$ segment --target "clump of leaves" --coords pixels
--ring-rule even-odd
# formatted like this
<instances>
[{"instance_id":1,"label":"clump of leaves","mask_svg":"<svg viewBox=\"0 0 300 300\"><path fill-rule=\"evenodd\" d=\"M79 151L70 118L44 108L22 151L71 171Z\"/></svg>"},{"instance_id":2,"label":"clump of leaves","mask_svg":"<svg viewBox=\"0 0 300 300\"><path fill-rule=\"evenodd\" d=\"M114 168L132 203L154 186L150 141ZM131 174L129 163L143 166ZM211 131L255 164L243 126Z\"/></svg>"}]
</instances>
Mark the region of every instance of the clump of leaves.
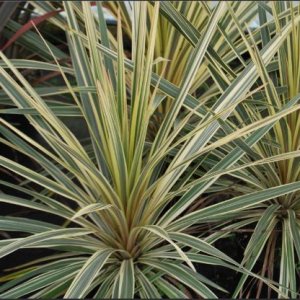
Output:
<instances>
[{"instance_id":1,"label":"clump of leaves","mask_svg":"<svg viewBox=\"0 0 300 300\"><path fill-rule=\"evenodd\" d=\"M264 90L240 104L234 115L230 118L231 124L224 124L224 132L235 130L243 124L250 124L274 115L285 107L299 103L300 95L299 77L300 73L299 54L299 6L286 2L271 3L267 6L260 4L258 12L260 23L260 27L247 36L242 28L241 22L235 17L235 27L239 32L258 71ZM299 289L299 274L297 270L297 263L300 258L300 222L299 189L291 193L270 198L270 200L248 209L236 220L238 230L240 219L248 219L251 225L255 227L244 253L243 264L247 269L258 268L261 275L278 280L282 295L293 298L297 297ZM300 178L299 158L300 140L300 124L299 111L297 110L285 116L268 131L260 141L251 147L240 162L240 167L233 171L234 181L238 178L241 183L235 184L236 192L243 194L289 184L298 185ZM272 60L272 68L268 68L263 62L253 36L259 34L261 37L261 46L267 46L273 35L282 32L285 25L290 22L293 24L292 30L287 34L286 39ZM261 297L263 282L259 281L255 284L246 281L248 275L243 275L233 295L242 296L249 292L253 292L253 296ZM225 157L227 150L223 153L219 153L220 157ZM260 164L264 161L268 161L268 164ZM270 289L267 297L271 297ZM266 22L269 15L270 21ZM236 147L237 143L230 146ZM245 147L241 143L237 145Z\"/></svg>"},{"instance_id":2,"label":"clump of leaves","mask_svg":"<svg viewBox=\"0 0 300 300\"><path fill-rule=\"evenodd\" d=\"M216 298L214 290L226 291L195 270L194 263L224 266L258 278L280 293L273 283L250 272L211 244L223 235L222 231L202 239L187 232L196 224L203 222L215 222L223 225L229 219L235 218L252 207L259 207L270 199L295 192L300 188L300 182L287 183L255 191L200 209L188 210L222 175L233 173L232 167L283 117L298 110L297 99L292 99L268 117L246 124L237 130L220 137L219 129L227 126L227 118L236 114L236 106L253 94L250 90L260 74L255 63L249 61L227 86L219 76L212 76L213 87L220 86L221 95L211 94L212 105L209 109L189 93L200 68L207 59L208 48L225 16L234 19L235 13L229 13L231 5L221 1L209 15L186 60L187 65L181 76L178 87L164 78L164 73L154 74L153 69L159 17L161 12L168 16L170 22L181 26L181 34L191 40L195 32L176 9L165 10L157 1L151 8L151 19L146 18L150 3L138 2L133 3L132 30L132 61L124 57L120 13L118 19L117 51L111 50L100 3L97 3L98 17L92 14L89 2L63 2L67 25L58 16L54 22L66 30L72 67L61 66L51 48L40 35L40 45L46 48L55 63L38 61L10 60L1 52L0 84L15 112L24 114L43 139L43 146L1 118L0 132L2 136L0 141L34 160L43 169L38 172L0 155L0 165L26 179L21 186L1 181L1 185L11 186L25 196L19 197L1 193L0 201L59 216L65 221L61 224L25 218L1 216L0 225L1 230L29 233L26 237L1 240L0 258L24 248L44 248L58 250L56 254L20 267L18 271L3 278L0 293L1 298L33 297L98 298L160 298L187 298L186 289L204 298ZM62 104L49 99L49 90L33 88L17 69L25 67L59 71L65 82L64 90L51 91L51 95L69 94L73 102ZM263 65L268 65L295 24L290 21L256 54ZM77 138L61 119L66 115L80 118L87 126L89 135L85 142ZM153 140L148 138L151 117L166 98L171 103ZM223 154L229 147L230 151L206 173L199 176L198 167L209 154L220 149ZM270 159L283 160L282 156L261 159L260 164L268 163ZM68 75L75 76L76 85L70 83ZM254 220L240 221L240 227ZM220 57L211 58L213 62L220 61ZM231 148L233 143L238 143L239 147Z\"/></svg>"}]
</instances>

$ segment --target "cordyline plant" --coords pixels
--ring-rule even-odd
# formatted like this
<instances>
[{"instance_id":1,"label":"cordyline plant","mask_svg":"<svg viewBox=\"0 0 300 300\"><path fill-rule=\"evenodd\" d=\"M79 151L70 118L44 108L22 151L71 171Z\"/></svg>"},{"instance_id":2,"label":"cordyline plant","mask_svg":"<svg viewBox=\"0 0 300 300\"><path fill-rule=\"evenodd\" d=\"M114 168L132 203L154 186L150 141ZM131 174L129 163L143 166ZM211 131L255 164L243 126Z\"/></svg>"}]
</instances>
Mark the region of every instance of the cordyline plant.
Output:
<instances>
[{"instance_id":1,"label":"cordyline plant","mask_svg":"<svg viewBox=\"0 0 300 300\"><path fill-rule=\"evenodd\" d=\"M153 69L154 73L159 73L163 72L164 78L176 85L180 85L182 81L182 74L186 68L187 62L200 36L201 32L206 25L209 18L212 12L210 5L206 2L186 1L168 1L160 3L161 11L158 21L158 26L154 51L154 55L155 61L162 61L163 59L169 62L165 68L165 64L159 63L154 64ZM219 21L216 32L208 46L204 61L199 67L196 73L189 91L192 94L199 95L201 92L201 99L202 105L211 105L221 93L220 85L222 82L229 83L245 65L242 55L247 50L243 41L239 34L238 30L232 25L233 21L227 9L221 21ZM120 12L123 28L128 38L132 38L132 28L131 19L132 9L130 2L126 5L122 2L106 2L106 6L116 18L119 10ZM234 2L231 7L235 12L237 17L243 22L249 23L254 19L257 13L257 4L254 2ZM160 124L164 118L165 114L169 111L172 99L167 97L158 107L153 115L150 134L155 136ZM153 6L149 6L147 11L150 19L153 13ZM241 65L233 62L237 59L241 60ZM189 34L186 33L184 28L189 28ZM178 14L176 19L170 17ZM217 80L209 80L212 78Z\"/></svg>"},{"instance_id":2,"label":"cordyline plant","mask_svg":"<svg viewBox=\"0 0 300 300\"><path fill-rule=\"evenodd\" d=\"M269 205L271 199L291 199L300 188L300 183L297 179L263 183L253 172L263 165L269 173L272 164L294 164L300 155L297 147L280 153L273 151L260 153L259 146L270 148L270 139L283 123L290 119L294 123L299 109L299 88L290 89L282 97L271 79L270 68L275 72L274 63L285 59L283 49L291 50L295 42L300 18L296 10L286 8L279 12L273 8L274 20L268 24L273 30L264 35L260 46L260 33L266 32L264 23L255 33L245 32L248 24L241 23L236 14L238 5L222 1L212 10L204 3L198 3L208 15L198 27L189 22L189 14L171 3L133 2L130 22L132 45L131 61L124 56L121 22L125 13L119 8L116 13L118 21L118 37L115 41L106 30L101 4L97 3L98 15L92 15L90 2L62 2L66 20L59 16L53 17L53 23L66 31L71 63L68 67L61 65L51 46L37 30L36 37L41 48L48 51L49 61L9 59L0 51L0 84L6 95L3 102L15 107L1 112L23 113L41 137L44 143L39 143L8 122L0 119L1 142L31 159L41 167L41 171L33 170L4 156L0 156L0 165L26 179L21 185L1 181L1 185L11 187L24 196L17 197L1 192L0 201L59 217L62 222L40 221L31 218L0 216L0 230L26 233L24 237L0 240L0 258L5 257L18 250L26 248L40 248L53 249L55 253L18 267L16 271L1 278L0 298L38 297L93 298L184 298L195 295L205 298L215 298L216 290L225 291L218 285L196 271L195 264L217 265L241 272L243 277L235 293L236 297L249 275L265 283L282 297L297 296L295 280L291 275L295 266L293 244L299 253L299 229L295 214L288 208L291 221L284 221L285 226L292 226L292 235L284 234L282 264L288 261L289 267L283 267L279 283L251 273L254 255L247 256L251 251L257 257L261 251L253 250L253 246L264 245L270 231L260 228L274 226L277 206ZM257 228L247 248L243 266L214 247L213 242L225 236L223 231L201 237L195 230L197 224L213 223L218 228L234 230L258 221ZM168 64L172 65L172 57L166 57L156 49L160 33L159 21L163 20L178 30L177 35L191 44L179 72L168 69ZM223 175L241 179L246 183L237 189L241 194L215 204L198 207L193 205L215 185L217 190L230 180L222 181ZM63 89L34 88L20 72L21 68L41 69L60 72L65 84ZM63 121L64 116L79 117L88 128L89 136L83 141L76 137ZM155 135L149 135L153 115L164 105L164 101L168 101ZM257 12L263 21L268 5L249 5L252 16ZM48 99L61 94L69 94L72 103L62 103ZM227 38L229 46L222 46L217 40L223 41L227 24L235 27ZM196 92L204 83L208 88L203 99ZM50 2L34 4L43 10L53 9ZM233 69L230 65L236 58L242 61L241 66ZM277 85L284 85L292 77L282 76ZM245 61L241 55L247 52L251 58ZM231 71L231 76L225 77L226 71ZM196 8L190 4L190 13ZM279 66L279 72L283 73L285 69ZM162 59L157 59L157 50Z\"/></svg>"},{"instance_id":3,"label":"cordyline plant","mask_svg":"<svg viewBox=\"0 0 300 300\"><path fill-rule=\"evenodd\" d=\"M244 253L243 262L248 269L252 269L259 259L263 260L259 271L263 277L266 273L270 279L276 276L279 282L281 293L287 297L297 298L299 286L298 264L300 256L300 237L299 233L300 201L299 190L278 197L274 197L269 200L244 211L236 221L248 219L251 226L256 225ZM235 116L230 117L233 127L229 131L240 127L241 123L250 124L272 115L291 103L299 102L300 92L300 67L299 58L300 52L299 43L300 31L295 19L299 14L299 7L287 2L277 3L273 2L269 8L274 21L267 23L267 11L259 7L259 13L261 40L263 46L268 44L275 32L281 32L288 22L292 22L293 27L274 58L272 71L268 72L251 37L247 39L242 29L239 21L235 18L235 24L244 40L252 59L258 70L262 83L265 87L263 104L256 101L240 105L236 111ZM298 184L300 177L299 157L300 141L300 123L299 112L295 111L283 118L277 123L265 134L265 138L257 142L242 159L243 168L233 171L232 175L242 180L243 184L236 187L236 192L244 194L258 190L262 190L286 184ZM245 286L247 275L243 275L233 295L243 294L252 289L258 298L261 294L262 288L262 281L255 285ZM260 162L271 157L268 164L261 165ZM219 153L219 158L226 157L228 149L223 153ZM279 268L279 275L276 274L276 268ZM285 160L276 160L281 157ZM236 227L240 228L238 222Z\"/></svg>"},{"instance_id":4,"label":"cordyline plant","mask_svg":"<svg viewBox=\"0 0 300 300\"><path fill-rule=\"evenodd\" d=\"M182 81L182 74L186 68L186 64L200 36L201 31L204 29L211 14L212 10L208 2L185 1L169 1L160 3L161 11L158 21L154 51L154 56L156 60L163 59L171 61L165 71L163 64L155 63L153 70L157 73L161 73L164 69L164 78L176 85L180 85ZM212 100L213 96L221 94L217 82L208 83L207 80L211 77L217 76L227 83L235 74L234 70L228 64L238 57L243 63L236 66L240 69L245 64L241 55L246 49L237 29L232 24L233 21L227 9L221 21L219 21L216 32L207 50L206 59L199 67L193 80L190 90L191 94L198 93L199 88L201 88L201 95L203 104L206 98ZM106 6L116 18L119 10L120 11L123 28L128 37L132 38L132 27L130 15L132 14L132 8L129 1L128 6L121 2L107 2ZM254 2L234 2L231 7L235 12L237 17L243 22L249 23L254 19L257 13L257 4ZM158 108L158 112L164 115L169 110L172 100L162 102L164 103ZM184 24L191 30L191 34L183 34L185 29L179 25ZM150 19L154 10L153 6L148 6L148 12ZM177 16L182 20L170 18L179 12L181 13Z\"/></svg>"}]
</instances>

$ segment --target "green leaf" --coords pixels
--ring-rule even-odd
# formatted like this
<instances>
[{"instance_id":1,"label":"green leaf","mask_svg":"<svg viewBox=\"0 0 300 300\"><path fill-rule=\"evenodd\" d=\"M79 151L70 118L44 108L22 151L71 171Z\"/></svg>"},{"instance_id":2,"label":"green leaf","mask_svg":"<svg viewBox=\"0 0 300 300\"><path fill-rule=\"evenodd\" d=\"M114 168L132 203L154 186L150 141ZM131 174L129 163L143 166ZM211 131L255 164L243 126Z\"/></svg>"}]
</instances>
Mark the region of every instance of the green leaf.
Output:
<instances>
[{"instance_id":1,"label":"green leaf","mask_svg":"<svg viewBox=\"0 0 300 300\"><path fill-rule=\"evenodd\" d=\"M172 263L164 261L160 261L148 259L141 259L141 262L156 268L156 269L161 270L165 272L170 276L176 279L182 283L186 285L192 289L200 296L211 299L216 299L217 297L213 292L197 279L196 273L192 271L187 268L184 269Z\"/></svg>"},{"instance_id":2,"label":"green leaf","mask_svg":"<svg viewBox=\"0 0 300 300\"><path fill-rule=\"evenodd\" d=\"M62 280L64 281L71 277L75 276L75 273L82 263L78 261L78 263L74 262L73 264L67 266L60 269L55 269L38 275L31 279L23 283L19 284L15 287L1 294L0 293L1 298L19 298L27 295L31 293L44 287L48 286L54 282L58 282Z\"/></svg>"},{"instance_id":3,"label":"green leaf","mask_svg":"<svg viewBox=\"0 0 300 300\"><path fill-rule=\"evenodd\" d=\"M141 286L147 298L152 299L157 299L161 297L155 286L148 278L143 272L142 270L137 269L137 279ZM156 281L157 283L157 280Z\"/></svg>"},{"instance_id":4,"label":"green leaf","mask_svg":"<svg viewBox=\"0 0 300 300\"><path fill-rule=\"evenodd\" d=\"M280 206L275 204L268 207L259 220L256 226L249 242L248 243L244 253L243 261L246 269L250 271L252 270L268 240L277 223L276 218L276 214L275 214L279 207ZM248 277L248 274L243 274L238 283L234 292L233 297L237 297Z\"/></svg>"},{"instance_id":5,"label":"green leaf","mask_svg":"<svg viewBox=\"0 0 300 300\"><path fill-rule=\"evenodd\" d=\"M181 249L181 248L176 245L177 244L173 242L172 239L166 231L162 228L158 226L154 225L147 225L136 229L143 229L151 232L158 236L169 243L175 248L178 253L189 266L195 271L195 268L184 252Z\"/></svg>"},{"instance_id":6,"label":"green leaf","mask_svg":"<svg viewBox=\"0 0 300 300\"><path fill-rule=\"evenodd\" d=\"M283 223L282 230L282 239L281 252L280 269L279 288L280 292L277 296L281 297L283 296L289 298L289 296L292 298L296 298L298 295L297 291L295 258L294 257L294 250L292 237L289 233L288 219L285 219Z\"/></svg>"},{"instance_id":7,"label":"green leaf","mask_svg":"<svg viewBox=\"0 0 300 300\"><path fill-rule=\"evenodd\" d=\"M299 260L300 258L300 230L299 225L298 225L296 216L295 211L291 210L288 210L289 220L289 227L294 243L295 249L297 253Z\"/></svg>"},{"instance_id":8,"label":"green leaf","mask_svg":"<svg viewBox=\"0 0 300 300\"><path fill-rule=\"evenodd\" d=\"M46 241L48 240L62 238L60 237L66 238L84 235L86 235L93 232L91 230L83 228L70 228L66 229L57 229L35 234L15 241L5 246L1 247L0 252L0 258L1 258L11 253L20 249L34 245L36 245L40 242Z\"/></svg>"},{"instance_id":9,"label":"green leaf","mask_svg":"<svg viewBox=\"0 0 300 300\"><path fill-rule=\"evenodd\" d=\"M70 286L65 294L64 298L81 298L86 296L86 292L92 283L107 261L108 259L115 250L111 249L101 249L93 254L86 262L78 273Z\"/></svg>"},{"instance_id":10,"label":"green leaf","mask_svg":"<svg viewBox=\"0 0 300 300\"><path fill-rule=\"evenodd\" d=\"M240 211L254 206L258 204L266 201L286 194L291 193L300 189L300 181L298 182L290 183L256 192L241 196L233 198L197 211L186 215L182 217L169 226L169 230L173 230L177 227L183 228L192 224L197 223L213 220L220 218L226 219L226 215L233 212L235 213Z\"/></svg>"},{"instance_id":11,"label":"green leaf","mask_svg":"<svg viewBox=\"0 0 300 300\"><path fill-rule=\"evenodd\" d=\"M60 227L53 224L35 220L31 219L24 218L18 217L0 216L0 230L3 231L19 231L31 233L40 233L49 230L53 229L57 229Z\"/></svg>"},{"instance_id":12,"label":"green leaf","mask_svg":"<svg viewBox=\"0 0 300 300\"><path fill-rule=\"evenodd\" d=\"M60 70L57 66L57 65L46 62L34 60L16 59L10 59L10 61L16 68L25 69L41 70L52 71L60 72ZM66 73L73 75L75 71L71 68L66 67L62 67L62 70ZM1 61L0 66L5 69L9 68L5 62Z\"/></svg>"},{"instance_id":13,"label":"green leaf","mask_svg":"<svg viewBox=\"0 0 300 300\"><path fill-rule=\"evenodd\" d=\"M112 206L113 205L108 205L100 203L94 203L96 204L91 204L84 207L79 210L72 218L73 219L75 219L86 214L88 214L92 213L96 211L99 211L111 208Z\"/></svg>"},{"instance_id":14,"label":"green leaf","mask_svg":"<svg viewBox=\"0 0 300 300\"><path fill-rule=\"evenodd\" d=\"M159 278L161 279L156 280L155 284L162 293L164 295L171 299L188 299L188 296L174 285L166 280L163 279L163 278Z\"/></svg>"},{"instance_id":15,"label":"green leaf","mask_svg":"<svg viewBox=\"0 0 300 300\"><path fill-rule=\"evenodd\" d=\"M133 260L131 259L125 259L127 260L123 260L121 266L119 275L118 294L118 298L129 299L127 298L131 299L134 298L135 290L135 274Z\"/></svg>"},{"instance_id":16,"label":"green leaf","mask_svg":"<svg viewBox=\"0 0 300 300\"><path fill-rule=\"evenodd\" d=\"M214 256L220 259L224 260L233 264L236 265L237 263L228 256L226 255L222 252L208 243L196 237L182 233L176 232L170 232L169 235L171 238L183 244L183 245L191 247L207 254L213 255Z\"/></svg>"}]
</instances>

